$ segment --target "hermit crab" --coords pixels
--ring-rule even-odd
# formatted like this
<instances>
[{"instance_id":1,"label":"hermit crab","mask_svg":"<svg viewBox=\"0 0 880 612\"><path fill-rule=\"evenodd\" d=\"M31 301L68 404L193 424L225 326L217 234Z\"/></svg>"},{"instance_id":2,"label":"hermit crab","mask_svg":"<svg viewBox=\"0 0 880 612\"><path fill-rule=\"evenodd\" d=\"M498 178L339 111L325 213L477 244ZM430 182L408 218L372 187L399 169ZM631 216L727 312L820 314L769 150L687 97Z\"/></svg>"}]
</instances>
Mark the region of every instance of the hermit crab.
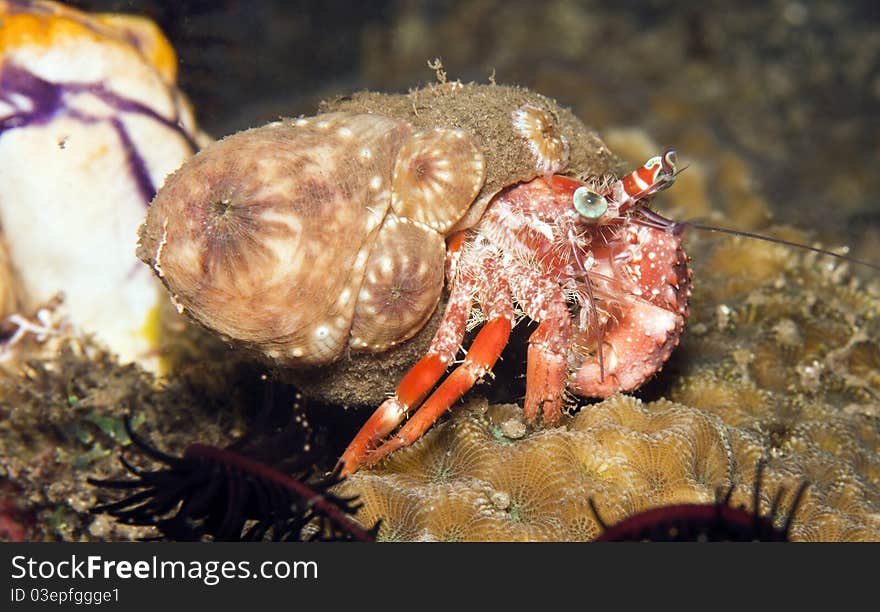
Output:
<instances>
[{"instance_id":1,"label":"hermit crab","mask_svg":"<svg viewBox=\"0 0 880 612\"><path fill-rule=\"evenodd\" d=\"M339 461L345 474L413 441L494 366L516 322L525 316L538 324L528 341L525 408L527 418L558 422L567 393L598 397L638 387L661 367L677 343L687 317L690 276L678 226L646 208L646 199L675 180L675 153L669 150L618 181L616 161L599 139L568 112L547 98L520 88L445 83L404 95L360 94L328 103L317 116L281 121L234 135L205 148L172 175L154 200L140 232L138 254L165 284L178 308L223 337L284 368L349 362L357 352L381 356L419 332L436 308L446 285L447 304L426 350L357 435ZM469 327L481 327L460 363L440 382L455 362ZM410 412L413 418L393 434Z\"/></svg>"}]
</instances>

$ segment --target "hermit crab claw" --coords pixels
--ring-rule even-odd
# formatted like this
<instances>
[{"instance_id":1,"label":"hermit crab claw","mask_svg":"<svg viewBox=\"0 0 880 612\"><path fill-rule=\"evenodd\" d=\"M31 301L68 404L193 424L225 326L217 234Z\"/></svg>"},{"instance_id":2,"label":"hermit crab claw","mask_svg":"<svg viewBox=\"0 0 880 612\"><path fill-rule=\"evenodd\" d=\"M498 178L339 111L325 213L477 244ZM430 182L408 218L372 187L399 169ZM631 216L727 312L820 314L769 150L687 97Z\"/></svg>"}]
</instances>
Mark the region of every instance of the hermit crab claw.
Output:
<instances>
[{"instance_id":1,"label":"hermit crab claw","mask_svg":"<svg viewBox=\"0 0 880 612\"><path fill-rule=\"evenodd\" d=\"M652 193L665 189L672 185L678 173L677 166L677 155L675 149L667 149L660 158L660 170L655 178Z\"/></svg>"},{"instance_id":2,"label":"hermit crab claw","mask_svg":"<svg viewBox=\"0 0 880 612\"><path fill-rule=\"evenodd\" d=\"M675 149L667 149L661 157L664 175L673 176L676 174L677 162L677 155Z\"/></svg>"}]
</instances>

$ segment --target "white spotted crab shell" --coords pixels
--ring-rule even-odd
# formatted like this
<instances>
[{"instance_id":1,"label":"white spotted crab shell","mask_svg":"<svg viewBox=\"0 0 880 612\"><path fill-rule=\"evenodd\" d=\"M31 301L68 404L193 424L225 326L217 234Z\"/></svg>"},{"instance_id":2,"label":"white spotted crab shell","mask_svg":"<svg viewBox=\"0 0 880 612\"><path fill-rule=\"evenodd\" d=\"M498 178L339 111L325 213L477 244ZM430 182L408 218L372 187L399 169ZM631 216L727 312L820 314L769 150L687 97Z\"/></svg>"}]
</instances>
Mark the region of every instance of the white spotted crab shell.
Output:
<instances>
[{"instance_id":1,"label":"white spotted crab shell","mask_svg":"<svg viewBox=\"0 0 880 612\"><path fill-rule=\"evenodd\" d=\"M257 350L278 365L292 366L330 363L348 350L380 352L413 336L433 313L442 292L446 234L466 214L485 180L485 162L475 139L468 131L446 128L415 131L408 122L377 114L336 112L293 120L287 120L232 135L205 148L171 176L153 202L141 230L138 254L165 284L178 308L230 341Z\"/></svg>"}]
</instances>

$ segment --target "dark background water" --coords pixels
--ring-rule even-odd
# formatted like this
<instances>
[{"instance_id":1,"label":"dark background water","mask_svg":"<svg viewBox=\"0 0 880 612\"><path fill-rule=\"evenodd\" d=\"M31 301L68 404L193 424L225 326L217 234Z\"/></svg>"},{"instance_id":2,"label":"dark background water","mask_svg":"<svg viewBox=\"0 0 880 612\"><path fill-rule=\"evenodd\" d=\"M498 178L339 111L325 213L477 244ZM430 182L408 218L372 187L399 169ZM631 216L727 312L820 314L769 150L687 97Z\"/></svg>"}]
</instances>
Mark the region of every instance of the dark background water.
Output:
<instances>
[{"instance_id":1,"label":"dark background water","mask_svg":"<svg viewBox=\"0 0 880 612\"><path fill-rule=\"evenodd\" d=\"M621 145L620 154L627 158L633 134L676 148L705 187L690 198L701 201L676 211L681 216L703 216L716 209L742 228L761 229L772 221L792 223L826 244L849 244L858 256L880 261L880 3L868 0L845 2L784 0L729 2L518 0L428 1L380 0L371 2L247 0L164 2L151 0L79 0L68 3L84 9L136 13L152 17L170 38L179 55L181 88L192 98L203 128L216 137L286 115L312 114L320 98L364 88L400 92L435 79L426 61L440 57L451 79L486 81L493 73L498 82L528 85L572 107L586 122ZM731 180L746 186L730 191Z\"/></svg>"}]
</instances>

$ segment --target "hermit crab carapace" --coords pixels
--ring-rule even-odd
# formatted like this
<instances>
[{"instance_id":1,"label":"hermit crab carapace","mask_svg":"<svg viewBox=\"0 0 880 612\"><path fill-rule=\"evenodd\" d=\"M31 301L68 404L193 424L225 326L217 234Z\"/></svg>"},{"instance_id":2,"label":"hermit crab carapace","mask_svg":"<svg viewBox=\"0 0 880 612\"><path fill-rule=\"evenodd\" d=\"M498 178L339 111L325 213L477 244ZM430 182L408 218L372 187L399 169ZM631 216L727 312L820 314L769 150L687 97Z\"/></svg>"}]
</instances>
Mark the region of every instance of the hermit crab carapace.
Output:
<instances>
[{"instance_id":1,"label":"hermit crab carapace","mask_svg":"<svg viewBox=\"0 0 880 612\"><path fill-rule=\"evenodd\" d=\"M250 348L281 368L345 361L358 352L380 355L417 333L439 303L446 274L447 306L426 351L352 442L340 461L347 473L415 440L459 397L494 366L516 320L524 315L539 324L529 339L525 412L531 420L542 412L547 423L558 421L565 392L599 397L636 388L664 364L685 324L691 277L675 225L644 207L644 200L675 180L675 156L671 150L617 181L615 160L599 139L567 111L545 97L520 88L447 83L401 95L360 94L330 103L315 117L281 121L233 135L204 149L170 177L152 204L140 234L138 254L164 282L178 308L232 342ZM469 321L483 324L462 361L438 387L433 389L457 358ZM413 410L416 414L389 440L383 442Z\"/></svg>"}]
</instances>

